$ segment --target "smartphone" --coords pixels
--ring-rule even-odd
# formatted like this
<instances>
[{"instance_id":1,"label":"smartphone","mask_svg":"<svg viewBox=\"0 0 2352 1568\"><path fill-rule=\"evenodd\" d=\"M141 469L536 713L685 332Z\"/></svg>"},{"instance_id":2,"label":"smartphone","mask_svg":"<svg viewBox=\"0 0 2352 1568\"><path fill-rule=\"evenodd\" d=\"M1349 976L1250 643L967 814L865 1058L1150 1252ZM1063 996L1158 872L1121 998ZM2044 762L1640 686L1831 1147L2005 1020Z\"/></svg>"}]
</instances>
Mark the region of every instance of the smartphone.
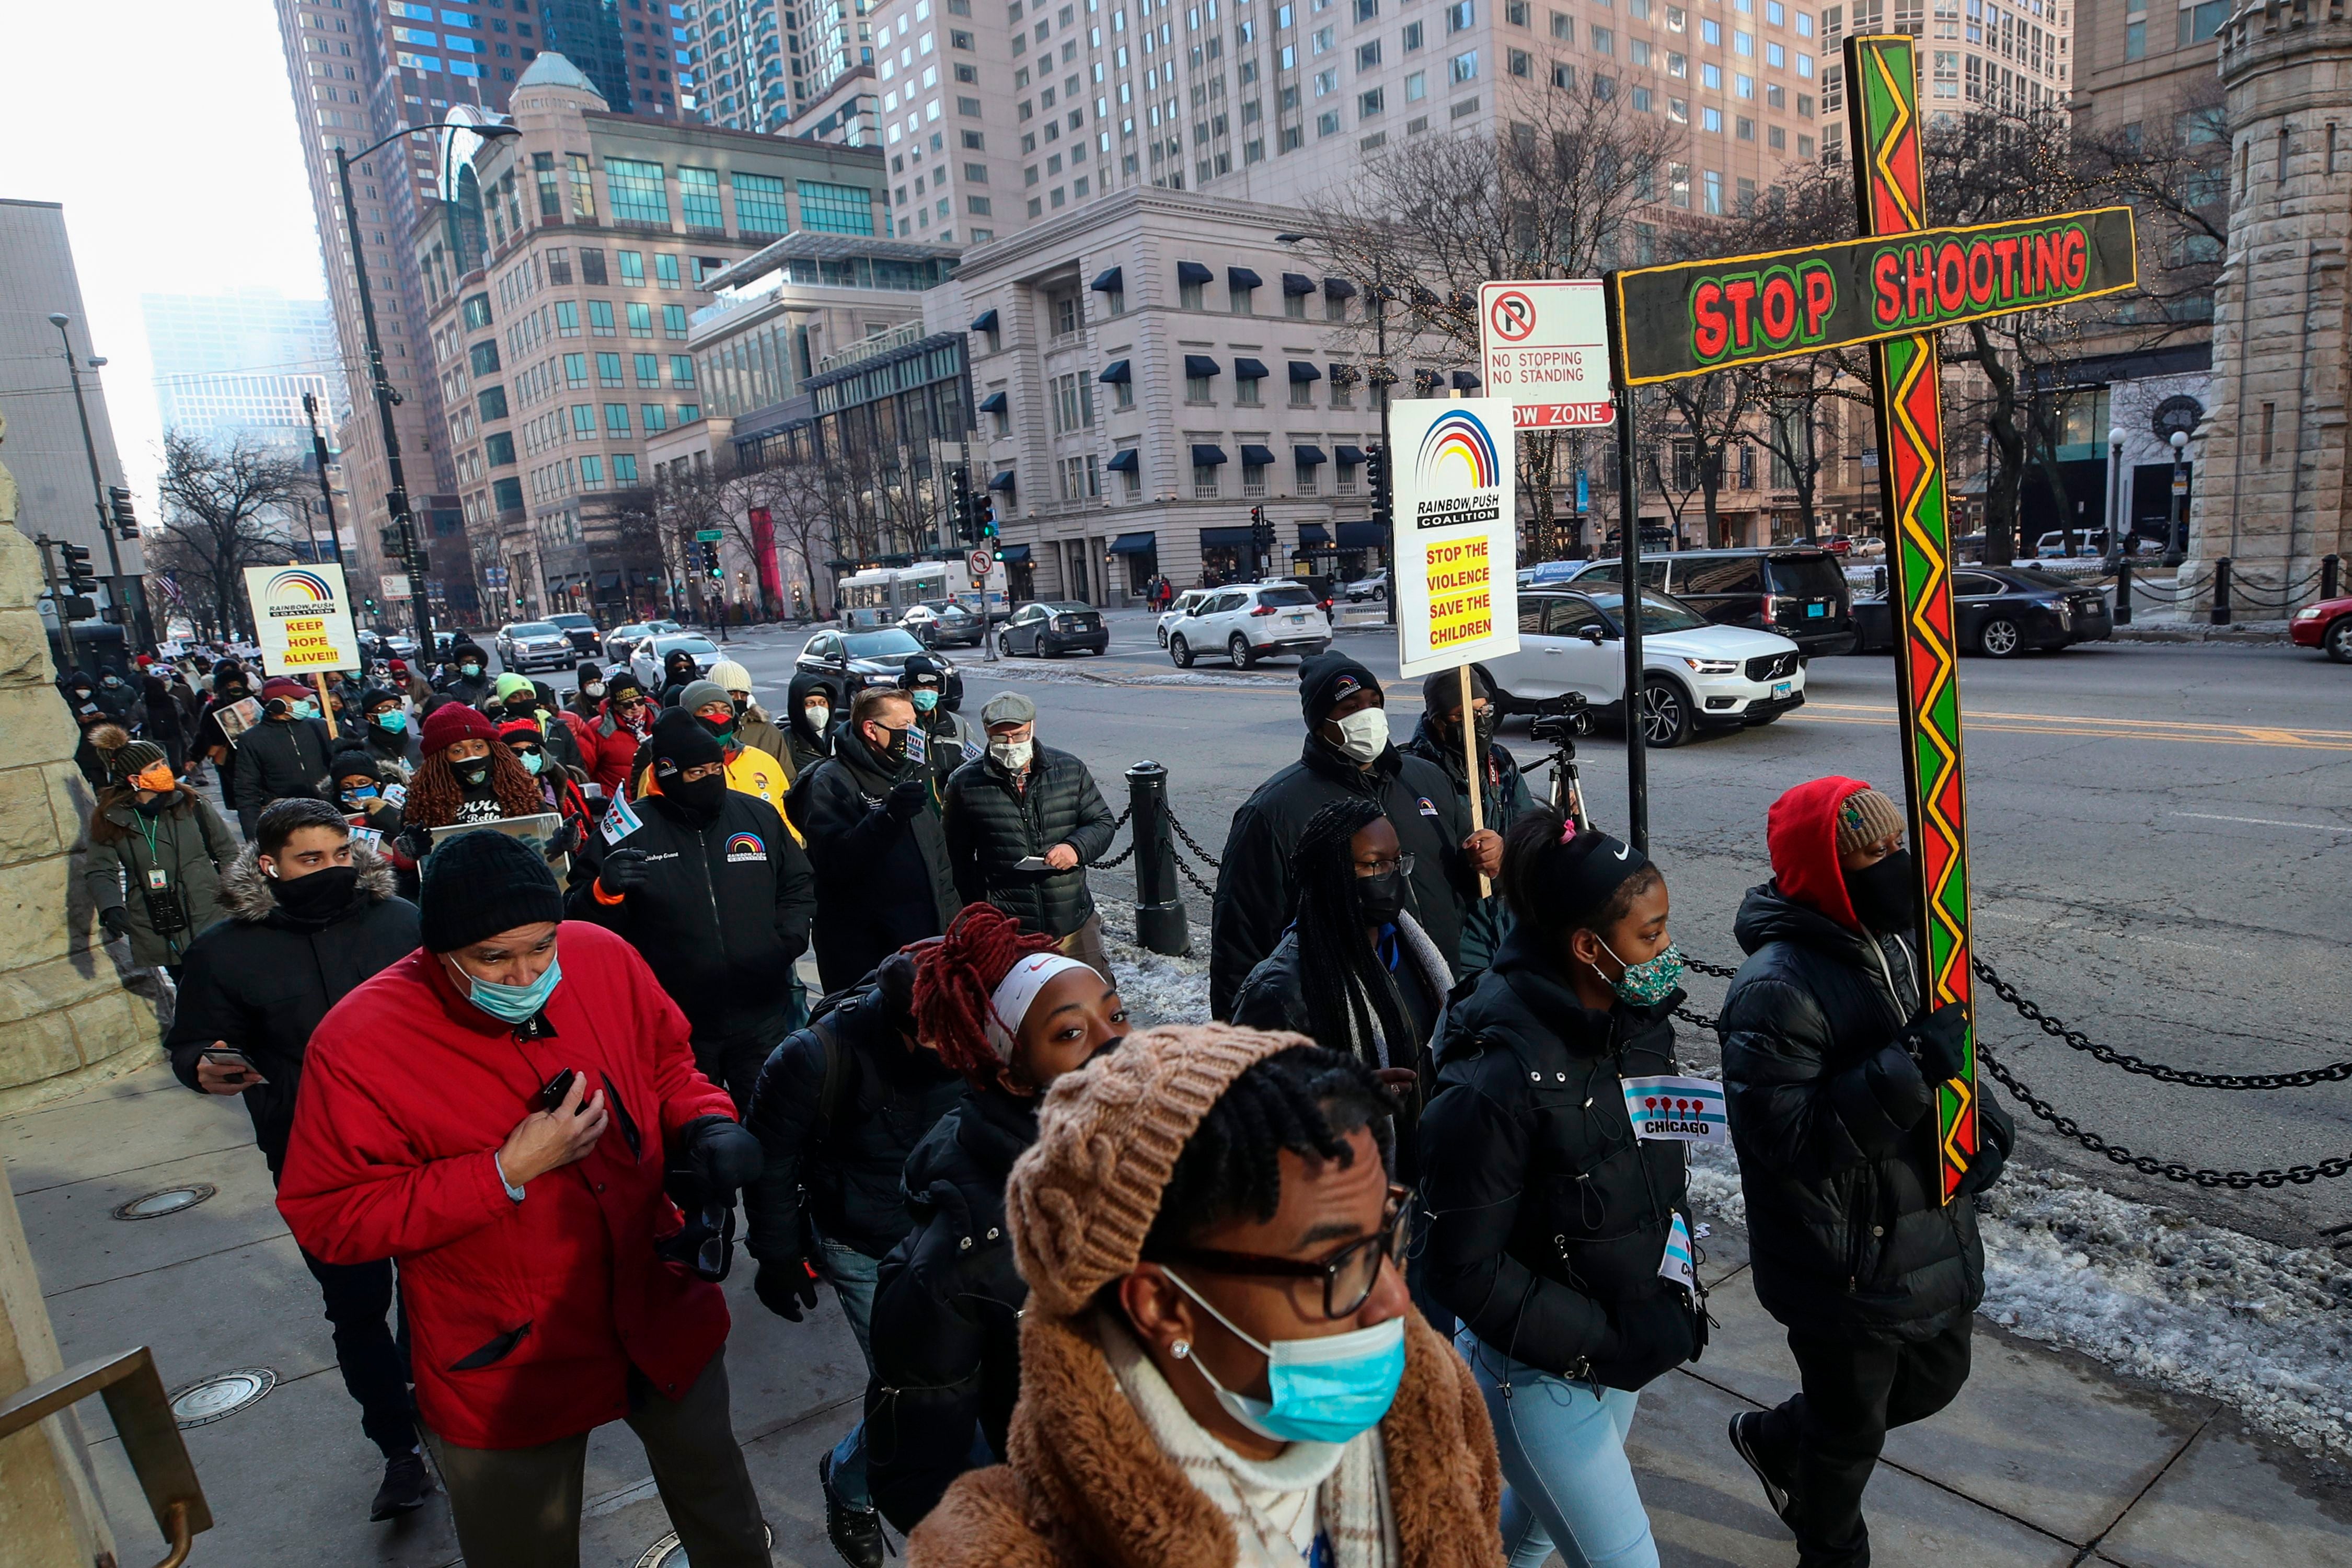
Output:
<instances>
[{"instance_id":1,"label":"smartphone","mask_svg":"<svg viewBox=\"0 0 2352 1568\"><path fill-rule=\"evenodd\" d=\"M577 1075L574 1069L565 1068L541 1089L538 1100L539 1109L551 1114L560 1107L570 1091ZM581 1107L575 1110L575 1115L585 1110L584 1098Z\"/></svg>"},{"instance_id":2,"label":"smartphone","mask_svg":"<svg viewBox=\"0 0 2352 1568\"><path fill-rule=\"evenodd\" d=\"M1016 861L1014 869L1025 872L1044 872L1050 869L1047 861L1041 856L1027 856Z\"/></svg>"},{"instance_id":3,"label":"smartphone","mask_svg":"<svg viewBox=\"0 0 2352 1568\"><path fill-rule=\"evenodd\" d=\"M268 1082L240 1051L224 1047L205 1047L200 1052L203 1059L215 1065L233 1068L249 1075L259 1084Z\"/></svg>"}]
</instances>

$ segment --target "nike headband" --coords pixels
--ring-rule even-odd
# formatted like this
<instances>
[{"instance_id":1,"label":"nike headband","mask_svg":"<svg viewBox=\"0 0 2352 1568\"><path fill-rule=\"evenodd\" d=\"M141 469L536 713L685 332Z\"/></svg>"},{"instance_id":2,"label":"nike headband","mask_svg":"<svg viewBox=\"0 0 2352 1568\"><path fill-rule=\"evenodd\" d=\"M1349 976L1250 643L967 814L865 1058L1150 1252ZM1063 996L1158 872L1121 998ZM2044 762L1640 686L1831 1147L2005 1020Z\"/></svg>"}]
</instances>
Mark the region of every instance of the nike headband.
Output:
<instances>
[{"instance_id":1,"label":"nike headband","mask_svg":"<svg viewBox=\"0 0 2352 1568\"><path fill-rule=\"evenodd\" d=\"M1528 889L1540 922L1555 931L1589 927L1623 883L1651 866L1644 853L1601 832L1571 832L1545 847Z\"/></svg>"},{"instance_id":2,"label":"nike headband","mask_svg":"<svg viewBox=\"0 0 2352 1568\"><path fill-rule=\"evenodd\" d=\"M1094 972L1089 965L1058 953L1047 952L1024 956L997 986L992 997L990 1015L985 1026L985 1037L1001 1062L1011 1062L1016 1037L1029 1009L1046 984L1060 974L1072 971Z\"/></svg>"}]
</instances>

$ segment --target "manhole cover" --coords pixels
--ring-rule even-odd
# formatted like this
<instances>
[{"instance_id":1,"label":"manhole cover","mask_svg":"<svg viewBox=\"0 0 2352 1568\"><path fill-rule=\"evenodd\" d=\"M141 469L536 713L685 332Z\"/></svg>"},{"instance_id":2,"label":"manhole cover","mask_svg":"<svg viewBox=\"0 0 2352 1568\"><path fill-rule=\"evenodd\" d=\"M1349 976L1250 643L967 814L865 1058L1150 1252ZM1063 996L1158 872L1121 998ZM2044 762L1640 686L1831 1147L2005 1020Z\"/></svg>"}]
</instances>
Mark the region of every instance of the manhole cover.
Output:
<instances>
[{"instance_id":1,"label":"manhole cover","mask_svg":"<svg viewBox=\"0 0 2352 1568\"><path fill-rule=\"evenodd\" d=\"M673 1531L655 1542L637 1561L635 1568L689 1568L688 1557L677 1534ZM763 1526L768 1544L772 1548L773 1535L772 1527Z\"/></svg>"},{"instance_id":2,"label":"manhole cover","mask_svg":"<svg viewBox=\"0 0 2352 1568\"><path fill-rule=\"evenodd\" d=\"M247 1368L228 1372L173 1392L169 1401L179 1428L193 1428L221 1420L257 1402L271 1390L277 1380L274 1372L267 1368Z\"/></svg>"},{"instance_id":3,"label":"manhole cover","mask_svg":"<svg viewBox=\"0 0 2352 1568\"><path fill-rule=\"evenodd\" d=\"M212 1184L199 1183L150 1193L120 1205L110 1211L113 1218L128 1221L145 1220L178 1213L201 1204L215 1194L217 1189Z\"/></svg>"}]
</instances>

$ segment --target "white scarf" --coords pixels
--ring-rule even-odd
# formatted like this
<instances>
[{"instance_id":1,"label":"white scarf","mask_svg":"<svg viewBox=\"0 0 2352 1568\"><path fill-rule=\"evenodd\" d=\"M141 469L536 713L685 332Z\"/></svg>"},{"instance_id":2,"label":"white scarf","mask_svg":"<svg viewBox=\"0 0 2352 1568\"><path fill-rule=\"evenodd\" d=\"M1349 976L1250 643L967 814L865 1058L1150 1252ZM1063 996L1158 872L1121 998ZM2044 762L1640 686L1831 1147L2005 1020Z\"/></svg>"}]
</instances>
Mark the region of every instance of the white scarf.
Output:
<instances>
[{"instance_id":1,"label":"white scarf","mask_svg":"<svg viewBox=\"0 0 2352 1568\"><path fill-rule=\"evenodd\" d=\"M1336 1568L1394 1568L1403 1558L1389 1501L1384 1450L1377 1425L1344 1444L1295 1440L1271 1460L1250 1460L1200 1427L1124 1325L1098 1312L1094 1324L1109 1366L1154 1438L1195 1488L1233 1521L1238 1546L1235 1568L1297 1568L1309 1561L1318 1532L1328 1537Z\"/></svg>"}]
</instances>

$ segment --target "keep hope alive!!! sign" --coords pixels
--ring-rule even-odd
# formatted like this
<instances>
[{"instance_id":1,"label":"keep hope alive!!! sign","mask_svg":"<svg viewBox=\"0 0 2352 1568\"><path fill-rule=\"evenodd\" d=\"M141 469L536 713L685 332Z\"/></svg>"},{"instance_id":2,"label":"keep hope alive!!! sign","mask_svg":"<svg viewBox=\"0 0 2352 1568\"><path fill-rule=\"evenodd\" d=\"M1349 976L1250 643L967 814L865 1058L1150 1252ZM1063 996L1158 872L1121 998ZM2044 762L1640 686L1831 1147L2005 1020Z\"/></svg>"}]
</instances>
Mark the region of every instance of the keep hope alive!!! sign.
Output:
<instances>
[{"instance_id":1,"label":"keep hope alive!!! sign","mask_svg":"<svg viewBox=\"0 0 2352 1568\"><path fill-rule=\"evenodd\" d=\"M1401 400L1393 405L1391 426L1396 565L1395 583L1402 675L1413 678L1519 649L1516 589L1516 501L1512 405L1505 398Z\"/></svg>"},{"instance_id":2,"label":"keep hope alive!!! sign","mask_svg":"<svg viewBox=\"0 0 2352 1568\"><path fill-rule=\"evenodd\" d=\"M299 564L246 568L246 587L267 675L305 678L339 669L364 668L352 621L342 569L339 564Z\"/></svg>"}]
</instances>

